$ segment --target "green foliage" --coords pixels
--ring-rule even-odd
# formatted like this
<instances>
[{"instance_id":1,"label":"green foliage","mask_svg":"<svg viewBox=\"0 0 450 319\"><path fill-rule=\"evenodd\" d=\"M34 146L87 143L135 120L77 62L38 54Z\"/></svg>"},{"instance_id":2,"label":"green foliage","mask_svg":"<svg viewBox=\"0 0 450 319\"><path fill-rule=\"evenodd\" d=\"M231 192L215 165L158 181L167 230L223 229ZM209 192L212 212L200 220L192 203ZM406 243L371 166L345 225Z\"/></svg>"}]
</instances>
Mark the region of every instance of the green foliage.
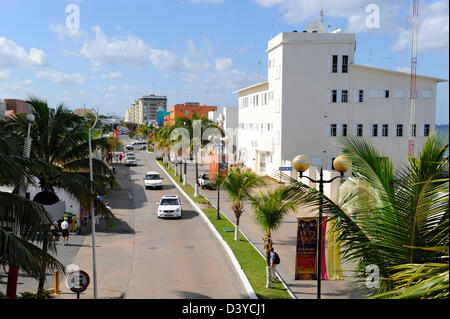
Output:
<instances>
[{"instance_id":1,"label":"green foliage","mask_svg":"<svg viewBox=\"0 0 450 319\"><path fill-rule=\"evenodd\" d=\"M295 180L287 188L288 198L294 200L307 207L317 207L321 196L325 204L324 212L330 214L335 221L335 229L340 232L336 239L341 243L343 259L356 263L356 275L364 280L366 266L374 264L379 267L382 280L379 292L374 290L374 294L397 289L402 286L403 275L396 274L400 269L405 275L403 265L415 265L441 262L440 257L444 254L448 255L448 241L449 179L448 162L443 157L448 148L448 143L440 136L430 135L418 157L410 157L408 167L401 167L395 174L390 160L384 157L372 146L361 138L346 138L341 140L345 156L352 164L352 176L347 179L341 187L339 202L335 203L324 195ZM419 282L411 277L412 282Z\"/></svg>"},{"instance_id":2,"label":"green foliage","mask_svg":"<svg viewBox=\"0 0 450 319\"><path fill-rule=\"evenodd\" d=\"M44 289L42 292L42 297L40 298L38 297L38 293L32 292L25 292L21 293L21 295L16 298L19 299L53 299L52 296L53 291L52 290Z\"/></svg>"}]
</instances>

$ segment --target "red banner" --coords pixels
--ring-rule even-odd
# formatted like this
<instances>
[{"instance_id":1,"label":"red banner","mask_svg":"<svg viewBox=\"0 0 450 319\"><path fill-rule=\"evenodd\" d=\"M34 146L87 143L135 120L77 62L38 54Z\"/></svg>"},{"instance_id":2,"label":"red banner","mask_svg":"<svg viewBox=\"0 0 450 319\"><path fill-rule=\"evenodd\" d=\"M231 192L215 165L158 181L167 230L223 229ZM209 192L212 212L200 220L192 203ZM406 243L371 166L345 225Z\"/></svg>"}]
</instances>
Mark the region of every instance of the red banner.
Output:
<instances>
[{"instance_id":1,"label":"red banner","mask_svg":"<svg viewBox=\"0 0 450 319\"><path fill-rule=\"evenodd\" d=\"M316 257L317 249L317 218L299 218L298 220L296 264L295 275L295 280L317 280L317 275Z\"/></svg>"}]
</instances>

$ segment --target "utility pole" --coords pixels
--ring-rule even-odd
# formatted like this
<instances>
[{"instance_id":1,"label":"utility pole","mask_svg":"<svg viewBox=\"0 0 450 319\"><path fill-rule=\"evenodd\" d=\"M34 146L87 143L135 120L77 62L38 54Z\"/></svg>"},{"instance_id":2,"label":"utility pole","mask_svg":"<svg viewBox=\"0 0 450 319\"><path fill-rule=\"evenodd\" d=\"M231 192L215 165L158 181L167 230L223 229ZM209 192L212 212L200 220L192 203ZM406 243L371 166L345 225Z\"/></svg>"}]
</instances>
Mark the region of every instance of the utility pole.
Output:
<instances>
[{"instance_id":1,"label":"utility pole","mask_svg":"<svg viewBox=\"0 0 450 319\"><path fill-rule=\"evenodd\" d=\"M91 199L91 218L92 240L93 263L93 264L94 298L95 299L99 298L98 297L97 290L97 282L96 261L96 256L95 233L95 226L94 205L94 201L95 200ZM92 154L92 147L91 143L92 135L92 129L94 129L96 125L98 117L98 113L96 113L96 118L93 126L88 130L89 136L88 141L89 139L89 153L90 175L90 180L92 184L93 182L93 177ZM91 191L93 194L93 187L91 184Z\"/></svg>"}]
</instances>

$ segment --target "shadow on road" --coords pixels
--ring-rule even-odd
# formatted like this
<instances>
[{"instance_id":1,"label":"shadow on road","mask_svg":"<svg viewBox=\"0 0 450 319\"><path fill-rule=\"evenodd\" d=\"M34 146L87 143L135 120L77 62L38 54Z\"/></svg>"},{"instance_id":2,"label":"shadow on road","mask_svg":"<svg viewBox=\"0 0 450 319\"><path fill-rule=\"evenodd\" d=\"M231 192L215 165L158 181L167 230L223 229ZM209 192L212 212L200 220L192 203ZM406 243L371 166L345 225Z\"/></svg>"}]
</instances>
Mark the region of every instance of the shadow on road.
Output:
<instances>
[{"instance_id":1,"label":"shadow on road","mask_svg":"<svg viewBox=\"0 0 450 319\"><path fill-rule=\"evenodd\" d=\"M187 291L175 291L182 297L180 298L187 299L212 299L212 298L206 295L205 295L198 293Z\"/></svg>"}]
</instances>

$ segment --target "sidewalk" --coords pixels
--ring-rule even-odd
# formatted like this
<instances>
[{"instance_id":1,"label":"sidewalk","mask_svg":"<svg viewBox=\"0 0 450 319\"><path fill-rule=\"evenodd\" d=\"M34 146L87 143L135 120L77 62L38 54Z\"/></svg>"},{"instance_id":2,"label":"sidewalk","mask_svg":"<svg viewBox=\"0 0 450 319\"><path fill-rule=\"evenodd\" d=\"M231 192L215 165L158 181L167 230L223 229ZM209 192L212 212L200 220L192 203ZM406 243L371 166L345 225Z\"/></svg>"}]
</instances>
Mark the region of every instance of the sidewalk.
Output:
<instances>
[{"instance_id":1,"label":"sidewalk","mask_svg":"<svg viewBox=\"0 0 450 319\"><path fill-rule=\"evenodd\" d=\"M272 234L274 242L274 247L280 256L282 262L277 266L277 270L288 287L297 299L316 299L317 295L317 281L295 280L297 217L293 214L289 214L284 219L279 229ZM353 266L345 263L342 265L344 280L322 280L321 291L322 299L358 299L363 298L368 291L365 287L358 283L351 276ZM253 210L247 201L244 205L244 212L241 216L240 221L240 229L255 246L258 250L264 254L264 248L263 233L259 226L255 221ZM232 208L232 204L225 192L221 189L220 194L220 209L223 214L234 223L235 217ZM199 188L200 193L208 199L213 205L217 206L217 190L208 190ZM187 171L187 176L188 182L194 185L195 175L195 164L188 164ZM209 167L203 164L199 166L199 176L204 173L209 171ZM276 187L279 185L274 182L268 187Z\"/></svg>"}]
</instances>

